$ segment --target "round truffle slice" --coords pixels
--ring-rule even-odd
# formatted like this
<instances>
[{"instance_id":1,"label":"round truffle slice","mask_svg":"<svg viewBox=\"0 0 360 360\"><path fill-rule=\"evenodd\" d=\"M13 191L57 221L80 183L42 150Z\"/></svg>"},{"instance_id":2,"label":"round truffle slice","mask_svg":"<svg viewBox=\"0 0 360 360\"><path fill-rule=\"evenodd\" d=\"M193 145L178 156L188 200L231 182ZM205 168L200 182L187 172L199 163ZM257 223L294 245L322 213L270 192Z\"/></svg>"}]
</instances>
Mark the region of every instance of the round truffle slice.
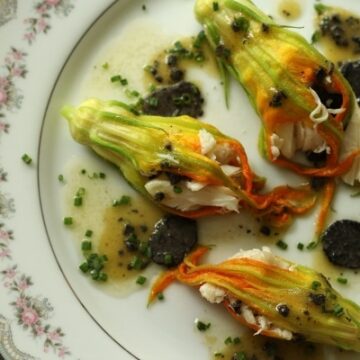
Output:
<instances>
[{"instance_id":1,"label":"round truffle slice","mask_svg":"<svg viewBox=\"0 0 360 360\"><path fill-rule=\"evenodd\" d=\"M360 268L360 223L352 220L340 220L330 225L324 233L322 237L323 245L323 249L330 262L336 265L352 269Z\"/></svg>"},{"instance_id":2,"label":"round truffle slice","mask_svg":"<svg viewBox=\"0 0 360 360\"><path fill-rule=\"evenodd\" d=\"M188 219L173 215L168 215L159 220L155 225L153 232L150 237L149 242L151 253L151 258L155 263L169 267L175 266L181 263L188 252L196 245L198 240L197 229L197 222L194 220Z\"/></svg>"}]
</instances>

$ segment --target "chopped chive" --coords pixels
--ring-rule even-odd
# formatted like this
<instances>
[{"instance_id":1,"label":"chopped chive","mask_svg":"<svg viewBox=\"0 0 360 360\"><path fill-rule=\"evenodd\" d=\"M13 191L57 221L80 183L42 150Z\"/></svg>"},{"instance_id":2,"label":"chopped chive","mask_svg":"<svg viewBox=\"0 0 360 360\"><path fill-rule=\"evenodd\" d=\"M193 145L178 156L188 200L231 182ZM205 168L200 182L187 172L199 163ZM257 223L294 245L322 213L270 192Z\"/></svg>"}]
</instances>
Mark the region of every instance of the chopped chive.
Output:
<instances>
[{"instance_id":1,"label":"chopped chive","mask_svg":"<svg viewBox=\"0 0 360 360\"><path fill-rule=\"evenodd\" d=\"M209 329L211 325L211 323L207 323L207 324L203 322L200 320L196 319L195 322L198 330L203 332Z\"/></svg>"},{"instance_id":2,"label":"chopped chive","mask_svg":"<svg viewBox=\"0 0 360 360\"><path fill-rule=\"evenodd\" d=\"M319 3L314 5L314 8L318 15L322 15L325 11L329 9L329 7L323 4Z\"/></svg>"},{"instance_id":3,"label":"chopped chive","mask_svg":"<svg viewBox=\"0 0 360 360\"><path fill-rule=\"evenodd\" d=\"M87 262L83 262L79 267L80 270L85 273L88 272L89 268L89 266Z\"/></svg>"},{"instance_id":4,"label":"chopped chive","mask_svg":"<svg viewBox=\"0 0 360 360\"><path fill-rule=\"evenodd\" d=\"M81 244L81 249L84 251L90 251L92 248L92 242L90 241L83 241Z\"/></svg>"},{"instance_id":5,"label":"chopped chive","mask_svg":"<svg viewBox=\"0 0 360 360\"><path fill-rule=\"evenodd\" d=\"M120 84L124 86L128 85L128 80L125 78L121 78L120 83L122 83Z\"/></svg>"},{"instance_id":6,"label":"chopped chive","mask_svg":"<svg viewBox=\"0 0 360 360\"><path fill-rule=\"evenodd\" d=\"M283 250L286 250L288 248L288 244L283 241L284 240L279 240L276 244L276 246Z\"/></svg>"},{"instance_id":7,"label":"chopped chive","mask_svg":"<svg viewBox=\"0 0 360 360\"><path fill-rule=\"evenodd\" d=\"M107 70L109 67L109 65L107 61L106 63L102 64L102 68L105 70Z\"/></svg>"},{"instance_id":8,"label":"chopped chive","mask_svg":"<svg viewBox=\"0 0 360 360\"><path fill-rule=\"evenodd\" d=\"M118 206L127 205L131 204L131 197L126 195L123 195L120 199L114 200L112 206L114 207Z\"/></svg>"},{"instance_id":9,"label":"chopped chive","mask_svg":"<svg viewBox=\"0 0 360 360\"><path fill-rule=\"evenodd\" d=\"M64 225L69 226L73 224L73 218L71 217L65 217L63 220Z\"/></svg>"},{"instance_id":10,"label":"chopped chive","mask_svg":"<svg viewBox=\"0 0 360 360\"><path fill-rule=\"evenodd\" d=\"M84 199L80 196L75 196L74 199L73 205L77 207L78 207L82 206L83 200Z\"/></svg>"},{"instance_id":11,"label":"chopped chive","mask_svg":"<svg viewBox=\"0 0 360 360\"><path fill-rule=\"evenodd\" d=\"M306 247L308 250L312 250L316 248L318 244L317 242L313 241L309 243L308 243Z\"/></svg>"},{"instance_id":12,"label":"chopped chive","mask_svg":"<svg viewBox=\"0 0 360 360\"><path fill-rule=\"evenodd\" d=\"M130 269L134 269L139 270L142 268L143 263L140 257L136 256L134 256L131 261L129 265Z\"/></svg>"},{"instance_id":13,"label":"chopped chive","mask_svg":"<svg viewBox=\"0 0 360 360\"><path fill-rule=\"evenodd\" d=\"M115 75L111 77L110 80L110 81L114 83L115 82L120 82L122 78L121 77L120 75Z\"/></svg>"},{"instance_id":14,"label":"chopped chive","mask_svg":"<svg viewBox=\"0 0 360 360\"><path fill-rule=\"evenodd\" d=\"M297 244L297 249L301 250L301 252L304 248L304 244L300 242L300 243Z\"/></svg>"},{"instance_id":15,"label":"chopped chive","mask_svg":"<svg viewBox=\"0 0 360 360\"><path fill-rule=\"evenodd\" d=\"M218 2L214 2L212 3L213 9L213 11L218 11L219 10L219 6Z\"/></svg>"},{"instance_id":16,"label":"chopped chive","mask_svg":"<svg viewBox=\"0 0 360 360\"><path fill-rule=\"evenodd\" d=\"M30 165L32 162L32 158L27 154L23 154L22 159L24 162L25 163L28 165Z\"/></svg>"},{"instance_id":17,"label":"chopped chive","mask_svg":"<svg viewBox=\"0 0 360 360\"><path fill-rule=\"evenodd\" d=\"M233 343L233 341L231 337L230 336L228 337L224 340L224 344L228 345Z\"/></svg>"},{"instance_id":18,"label":"chopped chive","mask_svg":"<svg viewBox=\"0 0 360 360\"><path fill-rule=\"evenodd\" d=\"M86 174L87 170L86 172L86 169L82 169L81 172L82 175Z\"/></svg>"},{"instance_id":19,"label":"chopped chive","mask_svg":"<svg viewBox=\"0 0 360 360\"><path fill-rule=\"evenodd\" d=\"M85 236L85 237L89 237L88 238L92 237L93 233L93 231L89 229L87 231L86 229Z\"/></svg>"},{"instance_id":20,"label":"chopped chive","mask_svg":"<svg viewBox=\"0 0 360 360\"><path fill-rule=\"evenodd\" d=\"M214 355L214 357L219 358L224 358L225 357L223 353L219 352L215 352Z\"/></svg>"},{"instance_id":21,"label":"chopped chive","mask_svg":"<svg viewBox=\"0 0 360 360\"><path fill-rule=\"evenodd\" d=\"M193 47L199 49L201 48L202 43L206 40L206 36L204 30L203 30L199 32L193 43Z\"/></svg>"},{"instance_id":22,"label":"chopped chive","mask_svg":"<svg viewBox=\"0 0 360 360\"><path fill-rule=\"evenodd\" d=\"M142 6L142 10L145 11L146 11L146 5L144 3Z\"/></svg>"},{"instance_id":23,"label":"chopped chive","mask_svg":"<svg viewBox=\"0 0 360 360\"><path fill-rule=\"evenodd\" d=\"M181 194L183 190L182 189L180 186L174 186L173 189L174 193L180 194L180 192Z\"/></svg>"},{"instance_id":24,"label":"chopped chive","mask_svg":"<svg viewBox=\"0 0 360 360\"><path fill-rule=\"evenodd\" d=\"M64 180L64 176L61 174L58 175L58 180L61 182L65 181Z\"/></svg>"},{"instance_id":25,"label":"chopped chive","mask_svg":"<svg viewBox=\"0 0 360 360\"><path fill-rule=\"evenodd\" d=\"M167 253L165 254L164 255L164 262L166 265L170 265L173 261L173 258L171 254Z\"/></svg>"},{"instance_id":26,"label":"chopped chive","mask_svg":"<svg viewBox=\"0 0 360 360\"><path fill-rule=\"evenodd\" d=\"M150 97L146 99L146 103L151 107L155 108L158 107L159 102L157 98L153 96L151 97Z\"/></svg>"},{"instance_id":27,"label":"chopped chive","mask_svg":"<svg viewBox=\"0 0 360 360\"><path fill-rule=\"evenodd\" d=\"M82 196L84 195L86 191L85 188L81 187L77 190L76 195L77 196Z\"/></svg>"},{"instance_id":28,"label":"chopped chive","mask_svg":"<svg viewBox=\"0 0 360 360\"><path fill-rule=\"evenodd\" d=\"M103 282L107 281L108 277L108 275L104 272L100 272L99 275L98 279L99 281L103 281Z\"/></svg>"},{"instance_id":29,"label":"chopped chive","mask_svg":"<svg viewBox=\"0 0 360 360\"><path fill-rule=\"evenodd\" d=\"M157 299L161 301L165 299L164 294L161 292L157 294Z\"/></svg>"},{"instance_id":30,"label":"chopped chive","mask_svg":"<svg viewBox=\"0 0 360 360\"><path fill-rule=\"evenodd\" d=\"M338 277L337 280L338 283L343 284L344 284L344 285L348 283L348 279L343 277Z\"/></svg>"},{"instance_id":31,"label":"chopped chive","mask_svg":"<svg viewBox=\"0 0 360 360\"><path fill-rule=\"evenodd\" d=\"M99 281L99 277L100 273L99 270L95 269L91 269L93 270L90 270L90 274L93 280L97 281L98 279Z\"/></svg>"},{"instance_id":32,"label":"chopped chive","mask_svg":"<svg viewBox=\"0 0 360 360\"><path fill-rule=\"evenodd\" d=\"M233 344L239 344L241 341L242 340L238 337L234 337L236 338L233 338Z\"/></svg>"},{"instance_id":33,"label":"chopped chive","mask_svg":"<svg viewBox=\"0 0 360 360\"><path fill-rule=\"evenodd\" d=\"M99 173L99 178L101 179L105 179L106 178L106 174L102 172Z\"/></svg>"},{"instance_id":34,"label":"chopped chive","mask_svg":"<svg viewBox=\"0 0 360 360\"><path fill-rule=\"evenodd\" d=\"M342 307L338 304L336 304L333 310L334 315L338 317L342 316L344 313L344 311L343 307Z\"/></svg>"},{"instance_id":35,"label":"chopped chive","mask_svg":"<svg viewBox=\"0 0 360 360\"><path fill-rule=\"evenodd\" d=\"M318 42L321 38L321 32L319 30L315 31L312 35L311 39L311 43L314 44Z\"/></svg>"},{"instance_id":36,"label":"chopped chive","mask_svg":"<svg viewBox=\"0 0 360 360\"><path fill-rule=\"evenodd\" d=\"M321 283L318 281L313 281L311 285L311 289L313 290L317 290L321 287Z\"/></svg>"},{"instance_id":37,"label":"chopped chive","mask_svg":"<svg viewBox=\"0 0 360 360\"><path fill-rule=\"evenodd\" d=\"M136 283L140 285L144 285L147 279L147 278L141 275L137 278Z\"/></svg>"},{"instance_id":38,"label":"chopped chive","mask_svg":"<svg viewBox=\"0 0 360 360\"><path fill-rule=\"evenodd\" d=\"M232 357L232 360L247 360L247 357L245 353L243 352L235 352Z\"/></svg>"}]
</instances>

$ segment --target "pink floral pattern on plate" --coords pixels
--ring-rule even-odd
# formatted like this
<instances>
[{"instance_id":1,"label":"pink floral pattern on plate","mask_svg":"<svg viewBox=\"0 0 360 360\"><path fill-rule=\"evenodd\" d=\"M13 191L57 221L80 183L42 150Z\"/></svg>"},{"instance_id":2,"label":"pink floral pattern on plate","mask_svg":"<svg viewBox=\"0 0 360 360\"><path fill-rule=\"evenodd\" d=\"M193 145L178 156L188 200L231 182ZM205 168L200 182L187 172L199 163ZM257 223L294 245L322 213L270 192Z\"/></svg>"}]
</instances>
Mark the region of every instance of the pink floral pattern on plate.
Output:
<instances>
[{"instance_id":1,"label":"pink floral pattern on plate","mask_svg":"<svg viewBox=\"0 0 360 360\"><path fill-rule=\"evenodd\" d=\"M50 320L54 310L46 297L32 295L32 290L34 285L31 277L19 271L18 265L14 260L11 245L14 240L13 232L7 228L6 223L0 223L0 267L0 282L5 289L0 293L8 295L18 324L26 331L30 332L34 339L42 340L43 351L47 353L52 349L60 359L70 355L70 350L63 344L64 333L61 328L51 324ZM26 64L28 53L15 47L11 47L0 66L0 135L9 133L10 125L7 119L15 111L21 109L22 103L24 97L17 83L18 79L25 79L28 71ZM71 0L43 0L35 4L33 8L35 14L22 22L27 26L23 37L29 46L34 42L38 34L42 33L46 34L51 28L51 16L54 14L58 16L67 16L74 7ZM15 212L14 201L11 196L0 191L0 219L6 219ZM9 175L0 164L0 182L2 190L8 179ZM7 321L0 315L3 324ZM27 358L33 358L27 354ZM19 353L23 354L15 349Z\"/></svg>"},{"instance_id":2,"label":"pink floral pattern on plate","mask_svg":"<svg viewBox=\"0 0 360 360\"><path fill-rule=\"evenodd\" d=\"M28 26L24 35L24 39L30 44L35 40L36 36L40 33L44 33L46 34L51 27L50 23L51 13L59 15L67 16L74 7L70 0L44 0L37 3L35 7L36 11L36 16L27 18L23 22Z\"/></svg>"}]
</instances>

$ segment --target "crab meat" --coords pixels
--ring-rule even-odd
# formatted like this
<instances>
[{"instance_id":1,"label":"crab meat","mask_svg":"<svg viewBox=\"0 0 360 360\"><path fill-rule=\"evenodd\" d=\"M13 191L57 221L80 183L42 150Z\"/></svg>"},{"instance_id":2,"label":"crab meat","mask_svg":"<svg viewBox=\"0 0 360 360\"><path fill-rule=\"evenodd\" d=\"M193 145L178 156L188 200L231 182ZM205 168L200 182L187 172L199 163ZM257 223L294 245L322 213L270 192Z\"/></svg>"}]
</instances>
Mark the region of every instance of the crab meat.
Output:
<instances>
[{"instance_id":1,"label":"crab meat","mask_svg":"<svg viewBox=\"0 0 360 360\"><path fill-rule=\"evenodd\" d=\"M282 154L286 158L290 159L294 156L296 151L300 151L305 152L309 151L316 152L321 152L325 150L328 154L330 151L330 149L321 137L316 131L316 129L307 127L300 123L289 123L281 125L275 134L273 134L271 139L272 143L272 147L276 147L278 149L276 151ZM272 151L273 155L274 155L273 149Z\"/></svg>"},{"instance_id":2,"label":"crab meat","mask_svg":"<svg viewBox=\"0 0 360 360\"><path fill-rule=\"evenodd\" d=\"M156 194L161 193L165 196L161 203L163 205L183 211L190 211L195 210L203 206L213 206L222 208L231 211L238 212L238 200L235 193L227 187L221 186L208 186L204 183L202 187L197 182L192 190L189 189L189 182L181 181L178 185L181 189L180 193L174 193L174 186L167 180L155 179L145 183L145 188L152 197L156 197Z\"/></svg>"},{"instance_id":3,"label":"crab meat","mask_svg":"<svg viewBox=\"0 0 360 360\"><path fill-rule=\"evenodd\" d=\"M292 332L275 326L269 319L262 315L255 314L251 308L251 304L240 303L237 313L249 324L258 326L258 330L254 335L260 334L264 331L271 331L278 337L287 340L291 340L293 336ZM246 251L241 250L230 258L249 258L253 259L277 266L284 269L293 270L293 265L274 255L268 247L263 247L262 250L258 249L254 249ZM229 300L231 305L234 305L239 302L235 299L223 289L217 286L207 283L200 286L199 291L204 298L211 303L218 304L222 303L225 299Z\"/></svg>"}]
</instances>

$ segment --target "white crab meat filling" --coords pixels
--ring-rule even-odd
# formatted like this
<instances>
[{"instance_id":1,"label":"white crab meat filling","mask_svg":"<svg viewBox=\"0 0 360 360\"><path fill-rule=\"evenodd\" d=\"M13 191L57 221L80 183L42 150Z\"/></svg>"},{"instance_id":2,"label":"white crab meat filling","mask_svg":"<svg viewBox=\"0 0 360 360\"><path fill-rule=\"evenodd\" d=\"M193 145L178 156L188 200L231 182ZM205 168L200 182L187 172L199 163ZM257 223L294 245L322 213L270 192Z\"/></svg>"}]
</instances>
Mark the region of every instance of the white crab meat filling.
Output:
<instances>
[{"instance_id":1,"label":"white crab meat filling","mask_svg":"<svg viewBox=\"0 0 360 360\"><path fill-rule=\"evenodd\" d=\"M194 184L197 188L196 191L189 189L189 182L181 181L177 186L181 188L181 192L174 192L174 186L167 180L155 179L145 183L145 188L151 196L155 198L158 193L163 194L163 199L161 200L161 204L182 211L188 211L195 210L203 206L213 206L223 208L230 211L238 212L238 200L235 193L227 187L221 186L199 186L199 182Z\"/></svg>"},{"instance_id":2,"label":"white crab meat filling","mask_svg":"<svg viewBox=\"0 0 360 360\"><path fill-rule=\"evenodd\" d=\"M302 123L287 123L279 127L276 133L272 134L271 141L272 146L271 148L272 154L276 157L280 155L280 152L285 158L291 159L295 155L296 151L301 151L303 152L310 151L319 153L325 150L329 154L330 149L315 129L304 126Z\"/></svg>"},{"instance_id":3,"label":"white crab meat filling","mask_svg":"<svg viewBox=\"0 0 360 360\"><path fill-rule=\"evenodd\" d=\"M201 148L201 154L206 155L210 154L215 147L216 145L216 140L213 135L204 129L200 129L198 134Z\"/></svg>"},{"instance_id":4,"label":"white crab meat filling","mask_svg":"<svg viewBox=\"0 0 360 360\"><path fill-rule=\"evenodd\" d=\"M261 334L264 330L269 331L286 340L291 340L293 337L293 333L285 329L280 328L275 325L268 319L264 316L255 314L251 308L251 307L241 302L240 309L236 312L249 324L258 326L259 330L254 335ZM288 270L293 270L293 265L290 263L274 255L268 247L264 247L261 249L254 249L245 251L241 250L230 258L249 258L264 262L268 264L275 265ZM205 283L200 286L199 291L204 298L211 303L220 304L227 298L232 305L237 301L223 289L209 283Z\"/></svg>"},{"instance_id":5,"label":"white crab meat filling","mask_svg":"<svg viewBox=\"0 0 360 360\"><path fill-rule=\"evenodd\" d=\"M316 131L316 126L321 123L328 120L330 114L335 115L344 112L345 108L334 109L328 108L322 103L318 94L311 88L308 89L314 98L316 105L315 109L311 112L309 117L314 124L314 128L307 127L300 123L290 123L282 124L271 137L271 152L275 159L281 154L290 160L295 155L296 151L300 151L304 152L309 151L319 153L325 150L329 155L330 151L330 148Z\"/></svg>"},{"instance_id":6,"label":"white crab meat filling","mask_svg":"<svg viewBox=\"0 0 360 360\"><path fill-rule=\"evenodd\" d=\"M354 104L354 110L348 126L345 132L342 149L342 158L346 158L348 156L354 151L360 149L360 110L358 106ZM353 185L357 182L360 182L360 155L354 161L353 165L347 173L342 176L343 181L349 185Z\"/></svg>"}]
</instances>

